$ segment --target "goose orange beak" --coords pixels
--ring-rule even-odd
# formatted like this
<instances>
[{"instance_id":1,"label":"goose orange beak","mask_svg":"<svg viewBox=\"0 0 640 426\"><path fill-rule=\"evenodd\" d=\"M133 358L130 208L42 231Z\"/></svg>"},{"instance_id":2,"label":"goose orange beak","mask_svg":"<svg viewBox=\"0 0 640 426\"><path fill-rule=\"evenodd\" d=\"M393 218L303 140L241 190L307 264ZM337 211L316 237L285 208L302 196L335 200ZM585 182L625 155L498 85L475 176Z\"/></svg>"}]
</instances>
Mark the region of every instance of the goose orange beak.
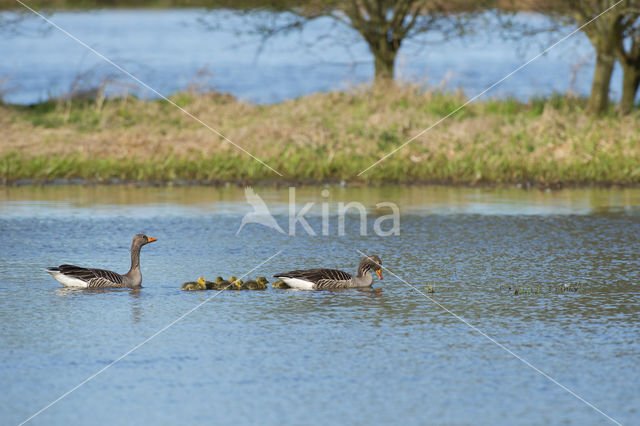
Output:
<instances>
[{"instance_id":1,"label":"goose orange beak","mask_svg":"<svg viewBox=\"0 0 640 426\"><path fill-rule=\"evenodd\" d=\"M375 272L379 279L383 279L382 271L381 269L377 269Z\"/></svg>"},{"instance_id":2,"label":"goose orange beak","mask_svg":"<svg viewBox=\"0 0 640 426\"><path fill-rule=\"evenodd\" d=\"M157 239L152 237L148 237L148 243L150 243L156 241L157 241Z\"/></svg>"}]
</instances>

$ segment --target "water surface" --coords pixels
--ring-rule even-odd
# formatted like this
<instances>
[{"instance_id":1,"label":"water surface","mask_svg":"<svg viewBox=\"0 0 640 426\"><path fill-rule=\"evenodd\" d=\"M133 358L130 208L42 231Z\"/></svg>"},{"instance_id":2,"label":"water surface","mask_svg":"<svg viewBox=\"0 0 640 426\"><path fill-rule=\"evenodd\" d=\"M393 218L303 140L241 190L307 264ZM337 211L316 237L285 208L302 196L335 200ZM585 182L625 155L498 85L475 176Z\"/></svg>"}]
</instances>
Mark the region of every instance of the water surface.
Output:
<instances>
[{"instance_id":1,"label":"water surface","mask_svg":"<svg viewBox=\"0 0 640 426\"><path fill-rule=\"evenodd\" d=\"M373 59L365 43L352 29L336 27L330 19L319 19L308 25L302 33L295 32L276 37L265 45L260 36L252 35L258 25L277 18L267 15L243 18L226 11L207 12L199 9L173 10L102 10L78 12L58 12L49 17L57 24L165 95L190 88L215 90L231 93L241 99L261 103L277 102L315 92L342 89L370 81L373 74ZM143 97L156 97L154 93L146 90L66 35L35 16L19 26L15 32L4 30L0 43L3 59L0 63L0 79L7 79L0 88L7 102L32 103L75 90L84 90L105 84L112 94L134 93ZM516 42L500 39L495 30L498 24L485 22L486 16L469 25L470 35L464 38L445 37L436 33L405 41L397 59L397 79L462 90L469 96L477 94L574 29L568 26L552 36L548 32ZM488 96L514 96L521 99L570 91L584 95L589 93L593 66L593 50L583 33L577 33L491 91ZM537 28L549 28L549 21L537 15L521 14L518 19ZM620 97L621 72L617 67L612 82L612 97ZM222 31L210 31L211 26Z\"/></svg>"},{"instance_id":2,"label":"water surface","mask_svg":"<svg viewBox=\"0 0 640 426\"><path fill-rule=\"evenodd\" d=\"M331 236L307 236L299 229L295 238L251 223L236 235L242 215L250 210L238 188L24 187L0 191L0 419L8 425L22 421L200 303L208 302L34 419L33 424L93 423L220 424L433 423L604 424L607 419L485 338L433 301L464 319L622 423L633 424L640 420L639 315L640 190L569 190L553 192L438 188L331 188L329 197L322 196L320 187L297 190L297 203L329 202ZM375 285L382 292L312 292L272 290L261 292L214 292L180 292L180 283L200 276L243 275L281 249L282 253L249 275L267 275L294 268L324 266L354 271L360 256L356 250L379 254L389 270ZM142 249L143 290L68 291L43 272L44 267L70 262L126 272L131 236L141 231L160 240ZM348 216L345 236L337 236L336 202L361 201L376 217L375 203L396 201L402 211L400 236L360 236L357 216ZM286 230L288 190L257 189ZM429 282L436 290L430 301L389 272L424 291ZM554 292L556 286L581 283L581 292ZM319 232L322 219L319 207L307 220ZM507 288L539 288L542 294L515 294Z\"/></svg>"}]
</instances>

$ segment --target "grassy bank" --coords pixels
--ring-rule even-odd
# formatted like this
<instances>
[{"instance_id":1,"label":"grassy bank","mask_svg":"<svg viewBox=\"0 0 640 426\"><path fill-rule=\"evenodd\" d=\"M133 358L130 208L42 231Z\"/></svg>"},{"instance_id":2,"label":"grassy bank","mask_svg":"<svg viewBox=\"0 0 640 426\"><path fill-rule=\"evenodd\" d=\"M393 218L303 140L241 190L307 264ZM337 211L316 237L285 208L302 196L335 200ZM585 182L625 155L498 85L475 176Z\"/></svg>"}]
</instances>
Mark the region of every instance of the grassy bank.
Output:
<instances>
[{"instance_id":1,"label":"grassy bank","mask_svg":"<svg viewBox=\"0 0 640 426\"><path fill-rule=\"evenodd\" d=\"M640 184L640 111L625 117L610 116L594 119L586 114L584 100L560 96L523 103L513 100L490 100L472 104L359 177L358 173L465 101L463 95L396 86L358 89L351 91L312 95L275 105L258 106L240 102L229 95L181 93L171 97L174 101L283 174L281 178L166 102L157 100L113 99L56 100L27 107L10 105L0 105L0 178L6 185L26 178L39 182L78 178L96 182L125 181L163 182L181 180L205 183L310 182L338 181L380 183L503 184L530 183L542 186Z\"/></svg>"}]
</instances>

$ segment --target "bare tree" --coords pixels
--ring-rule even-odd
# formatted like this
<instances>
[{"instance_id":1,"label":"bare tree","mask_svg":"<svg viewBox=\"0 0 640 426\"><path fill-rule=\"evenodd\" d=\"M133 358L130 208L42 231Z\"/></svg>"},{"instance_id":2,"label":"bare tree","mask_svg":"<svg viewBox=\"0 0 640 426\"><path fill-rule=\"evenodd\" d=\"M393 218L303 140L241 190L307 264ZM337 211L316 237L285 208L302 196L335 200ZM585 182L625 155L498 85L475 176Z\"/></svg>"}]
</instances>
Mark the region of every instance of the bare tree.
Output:
<instances>
[{"instance_id":1,"label":"bare tree","mask_svg":"<svg viewBox=\"0 0 640 426\"><path fill-rule=\"evenodd\" d=\"M25 8L17 7L12 10L0 10L0 34L4 36L17 36L25 34L31 34L35 33L39 34L43 34L50 31L50 26L42 24L41 19ZM42 11L41 13L47 16L51 15L51 11ZM17 2L16 6L20 6Z\"/></svg>"},{"instance_id":2,"label":"bare tree","mask_svg":"<svg viewBox=\"0 0 640 426\"><path fill-rule=\"evenodd\" d=\"M551 16L559 23L580 27L591 43L595 50L596 60L588 104L589 111L593 113L601 113L607 110L609 105L609 93L612 74L617 58L621 57L620 47L625 29L625 22L636 18L640 0L575 0L565 0L561 1L547 0L511 0L511 7L516 10L531 10Z\"/></svg>"},{"instance_id":3,"label":"bare tree","mask_svg":"<svg viewBox=\"0 0 640 426\"><path fill-rule=\"evenodd\" d=\"M464 24L473 16L494 2L486 0L475 1L469 0L317 0L305 1L283 0L268 2L263 2L256 0L247 0L239 2L216 2L216 8L231 7L249 13L259 13L265 10L287 13L288 19L263 19L255 30L261 34L265 40L275 35L302 29L309 22L324 17L328 17L356 31L364 40L373 56L376 80L388 80L393 78L396 56L404 41L420 34L437 31L448 35L465 33L470 29Z\"/></svg>"},{"instance_id":4,"label":"bare tree","mask_svg":"<svg viewBox=\"0 0 640 426\"><path fill-rule=\"evenodd\" d=\"M589 110L593 113L601 113L607 110L609 103L610 82L616 58L615 51L620 32L620 21L623 11L614 9L602 15L582 29L589 39L596 52L596 60L589 102ZM593 19L600 13L613 6L617 0L569 0L566 5L572 9L568 15L575 20L576 24L581 26Z\"/></svg>"},{"instance_id":5,"label":"bare tree","mask_svg":"<svg viewBox=\"0 0 640 426\"><path fill-rule=\"evenodd\" d=\"M339 8L328 11L328 15L356 30L366 42L374 58L375 79L393 79L396 56L404 40L431 31L435 31L453 27L451 17L454 12L452 4L446 5L443 1L423 0L351 0L342 2ZM443 20L448 22L443 26Z\"/></svg>"},{"instance_id":6,"label":"bare tree","mask_svg":"<svg viewBox=\"0 0 640 426\"><path fill-rule=\"evenodd\" d=\"M623 114L629 113L633 108L640 83L640 9L637 14L633 15L625 16L621 23L623 36L619 37L616 49L616 54L623 70L623 87L620 105L620 109Z\"/></svg>"}]
</instances>

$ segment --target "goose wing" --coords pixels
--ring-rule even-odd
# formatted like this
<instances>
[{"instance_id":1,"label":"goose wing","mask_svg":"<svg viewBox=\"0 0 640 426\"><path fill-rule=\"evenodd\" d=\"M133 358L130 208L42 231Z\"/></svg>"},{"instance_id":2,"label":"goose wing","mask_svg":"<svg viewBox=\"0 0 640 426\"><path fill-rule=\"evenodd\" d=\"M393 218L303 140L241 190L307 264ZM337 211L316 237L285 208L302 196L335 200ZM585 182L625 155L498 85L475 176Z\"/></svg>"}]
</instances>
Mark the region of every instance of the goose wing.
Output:
<instances>
[{"instance_id":1,"label":"goose wing","mask_svg":"<svg viewBox=\"0 0 640 426\"><path fill-rule=\"evenodd\" d=\"M55 269L67 276L79 279L88 283L89 287L116 287L125 285L124 276L121 275L112 271L100 269L78 267L74 265L62 265Z\"/></svg>"},{"instance_id":2,"label":"goose wing","mask_svg":"<svg viewBox=\"0 0 640 426\"><path fill-rule=\"evenodd\" d=\"M339 270L321 268L319 269L297 270L274 275L277 278L293 278L308 281L317 284L322 281L326 280L335 281L346 281L351 279L353 275Z\"/></svg>"}]
</instances>

